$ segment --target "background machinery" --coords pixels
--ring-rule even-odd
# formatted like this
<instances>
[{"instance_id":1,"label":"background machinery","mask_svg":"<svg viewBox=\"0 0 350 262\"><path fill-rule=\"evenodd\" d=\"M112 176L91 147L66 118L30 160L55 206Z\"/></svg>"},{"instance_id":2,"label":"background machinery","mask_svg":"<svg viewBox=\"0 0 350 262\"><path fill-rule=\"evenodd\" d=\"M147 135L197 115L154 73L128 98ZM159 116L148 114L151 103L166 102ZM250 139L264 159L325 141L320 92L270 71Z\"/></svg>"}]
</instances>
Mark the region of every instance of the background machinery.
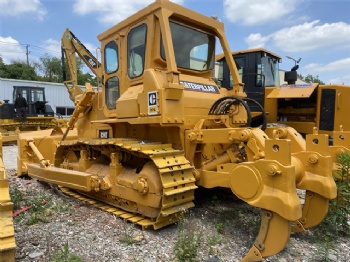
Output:
<instances>
[{"instance_id":1,"label":"background machinery","mask_svg":"<svg viewBox=\"0 0 350 262\"><path fill-rule=\"evenodd\" d=\"M55 117L55 114L50 105L47 103L45 95L45 89L42 87L24 86L13 86L13 95L12 99L13 103L9 103L9 100L4 100L0 105L0 130L3 136L3 142L16 140L20 131L30 131L51 128L59 124L63 124L64 121L59 119ZM27 123L20 123L18 116L15 110L14 103L20 92L27 101L28 105L27 118Z\"/></svg>"},{"instance_id":2,"label":"background machinery","mask_svg":"<svg viewBox=\"0 0 350 262\"><path fill-rule=\"evenodd\" d=\"M278 127L260 128L252 126L253 114L246 102L257 104L255 100L247 98L225 36L222 23L165 0L157 1L97 36L101 43L101 63L93 58L87 60L103 83L97 90L87 84L84 92L75 89L74 70L75 55L85 55L87 50L77 48L80 44L67 29L62 38L62 45L70 70L69 92L75 103L75 108L66 131L57 128L20 134L17 173L59 185L63 191L74 196L80 194L104 202L107 210L144 228L151 227L157 229L180 220L184 210L193 207L194 191L200 186L207 188L221 187L231 189L232 193L250 205L261 208L261 228L255 242L243 261L259 261L280 251L287 244L291 230L303 231L320 223L328 210L328 200L336 197L336 187L332 177L332 160L328 152L328 136L324 134L310 134L305 140L292 128L285 128L282 133L286 139L280 139L281 131ZM229 89L222 88L213 80L216 39L220 42L230 72L234 80L233 86ZM297 188L308 191L303 208L297 194Z\"/></svg>"},{"instance_id":3,"label":"background machinery","mask_svg":"<svg viewBox=\"0 0 350 262\"><path fill-rule=\"evenodd\" d=\"M337 84L327 85L322 85L318 83L296 83L297 79L297 64L290 71L286 71L284 77L286 84L280 85L279 63L281 62L281 57L268 50L261 48L233 52L232 55L236 64L240 78L244 84L244 90L248 97L257 101L264 108L267 122L292 127L302 134L312 134L316 127L319 133L330 135L330 151L334 161L339 153L350 152L350 119L347 115L350 110L350 104L346 102L350 96L350 86ZM219 84L230 91L233 81L224 54L216 55L217 66L216 75ZM254 104L249 104L254 118L255 125L262 124L263 115L261 113L261 109Z\"/></svg>"}]
</instances>

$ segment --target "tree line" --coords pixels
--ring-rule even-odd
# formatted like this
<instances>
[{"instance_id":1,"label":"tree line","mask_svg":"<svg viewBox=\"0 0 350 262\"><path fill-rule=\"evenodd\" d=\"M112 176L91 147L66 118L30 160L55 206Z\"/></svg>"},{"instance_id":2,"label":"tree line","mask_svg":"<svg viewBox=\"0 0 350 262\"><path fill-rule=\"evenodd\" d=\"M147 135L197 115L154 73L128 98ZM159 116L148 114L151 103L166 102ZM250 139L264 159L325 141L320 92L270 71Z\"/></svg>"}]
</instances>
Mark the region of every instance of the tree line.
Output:
<instances>
[{"instance_id":1,"label":"tree line","mask_svg":"<svg viewBox=\"0 0 350 262\"><path fill-rule=\"evenodd\" d=\"M23 61L13 61L9 64L5 64L1 56L0 57L0 78L27 80L48 82L63 83L63 71L61 59L56 57L52 57L47 54L43 55L45 56L39 58L39 62L36 61L29 64ZM83 61L77 56L77 73L78 85L83 85L87 82L91 83L93 86L97 86L97 80L95 76L89 73L83 73ZM66 64L64 68L68 68ZM69 72L67 72L67 73L69 77Z\"/></svg>"}]
</instances>

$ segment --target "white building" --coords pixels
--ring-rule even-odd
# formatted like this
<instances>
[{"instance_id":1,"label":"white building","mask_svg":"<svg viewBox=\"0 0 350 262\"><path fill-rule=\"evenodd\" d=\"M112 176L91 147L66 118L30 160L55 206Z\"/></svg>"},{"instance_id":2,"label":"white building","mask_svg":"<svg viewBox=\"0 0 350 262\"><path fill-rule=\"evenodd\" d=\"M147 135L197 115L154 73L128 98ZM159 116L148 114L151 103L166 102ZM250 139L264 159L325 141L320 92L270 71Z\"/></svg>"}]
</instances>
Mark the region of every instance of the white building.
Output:
<instances>
[{"instance_id":1,"label":"white building","mask_svg":"<svg viewBox=\"0 0 350 262\"><path fill-rule=\"evenodd\" d=\"M74 103L69 99L69 95L67 90L64 84L62 83L43 82L35 81L24 80L10 79L0 78L0 101L9 100L9 103L13 103L13 87L16 86L42 87L45 88L45 95L47 104L51 106L55 113L57 113L63 116L67 116L71 114L74 110Z\"/></svg>"}]
</instances>

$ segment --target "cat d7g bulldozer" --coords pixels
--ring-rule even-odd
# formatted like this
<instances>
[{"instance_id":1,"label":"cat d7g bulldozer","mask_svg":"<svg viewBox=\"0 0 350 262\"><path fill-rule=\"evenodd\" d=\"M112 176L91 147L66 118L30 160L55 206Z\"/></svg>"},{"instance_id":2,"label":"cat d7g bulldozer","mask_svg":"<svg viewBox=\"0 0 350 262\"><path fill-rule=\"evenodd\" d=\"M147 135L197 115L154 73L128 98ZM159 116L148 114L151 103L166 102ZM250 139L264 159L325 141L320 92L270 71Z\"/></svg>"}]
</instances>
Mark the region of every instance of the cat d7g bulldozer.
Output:
<instances>
[{"instance_id":1,"label":"cat d7g bulldozer","mask_svg":"<svg viewBox=\"0 0 350 262\"><path fill-rule=\"evenodd\" d=\"M224 25L219 21L202 15L166 0L157 0L150 5L99 35L98 39L101 43L101 65L92 57L96 75L101 79L102 86L94 89L87 83L85 92L75 91L74 66L70 66L70 92L75 100L75 110L65 132L59 128L20 134L17 175L27 174L31 177L58 185L68 194L82 198L92 198L104 203L103 209L145 228L150 227L157 229L180 220L185 210L193 207L194 192L198 187L213 188L217 187L231 189L232 193L250 205L261 209L261 228L256 240L242 261L259 261L282 250L289 239L291 230L303 231L320 223L328 211L328 200L336 197L336 187L332 177L332 161L328 149L328 135L313 133L304 138L292 128L283 129L284 139L280 139L281 129L272 127L252 127L252 114L246 102L255 103L252 99L247 98L224 33ZM234 84L230 90L218 86L213 77L216 39L224 52ZM81 56L84 50L76 47L81 45L66 30L61 43L69 65L74 65L75 53ZM306 190L305 206L301 205L296 188Z\"/></svg>"}]
</instances>

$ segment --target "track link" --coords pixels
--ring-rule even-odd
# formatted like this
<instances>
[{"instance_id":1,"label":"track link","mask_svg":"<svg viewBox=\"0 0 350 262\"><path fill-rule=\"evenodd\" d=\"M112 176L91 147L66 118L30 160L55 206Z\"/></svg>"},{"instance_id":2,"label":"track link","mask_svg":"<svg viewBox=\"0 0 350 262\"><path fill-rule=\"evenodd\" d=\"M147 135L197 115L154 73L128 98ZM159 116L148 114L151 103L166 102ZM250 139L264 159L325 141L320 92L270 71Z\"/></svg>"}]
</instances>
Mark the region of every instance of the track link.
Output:
<instances>
[{"instance_id":1,"label":"track link","mask_svg":"<svg viewBox=\"0 0 350 262\"><path fill-rule=\"evenodd\" d=\"M105 211L112 213L121 218L139 225L144 229L152 226L155 230L178 221L182 218L184 211L194 206L193 202L194 198L194 191L197 187L195 184L195 179L193 175L193 168L184 156L183 151L173 149L170 144L152 143L129 139L91 139L89 140L81 140L62 142L60 146L76 150L90 148L97 150L101 150L107 147L116 151L120 151L146 159L153 161L158 170L163 189L160 210L157 219L151 219L138 214L129 212L113 205L108 201L104 202L100 200L93 199L79 192L74 191L66 187L60 187L63 192L71 196L89 203Z\"/></svg>"}]
</instances>

